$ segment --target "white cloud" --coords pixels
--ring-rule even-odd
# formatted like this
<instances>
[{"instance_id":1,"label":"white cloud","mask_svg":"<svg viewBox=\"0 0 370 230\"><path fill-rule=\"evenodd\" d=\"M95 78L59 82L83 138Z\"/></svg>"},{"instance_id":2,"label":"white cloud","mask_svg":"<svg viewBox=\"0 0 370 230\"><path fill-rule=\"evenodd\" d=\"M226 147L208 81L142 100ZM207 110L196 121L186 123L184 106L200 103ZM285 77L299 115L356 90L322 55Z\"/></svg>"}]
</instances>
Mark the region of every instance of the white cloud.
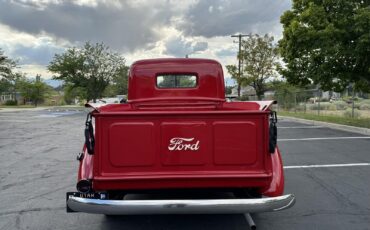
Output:
<instances>
[{"instance_id":1,"label":"white cloud","mask_svg":"<svg viewBox=\"0 0 370 230\"><path fill-rule=\"evenodd\" d=\"M208 47L208 43L203 41L197 41L193 38L185 38L184 36L180 35L179 36L175 36L168 38L165 42L165 48L164 53L176 57L185 57L186 55L190 55L195 53L204 52Z\"/></svg>"},{"instance_id":2,"label":"white cloud","mask_svg":"<svg viewBox=\"0 0 370 230\"><path fill-rule=\"evenodd\" d=\"M203 36L207 38L217 36L227 36L231 34L239 32L246 33L270 33L275 24L279 24L279 20L280 16L285 10L289 9L291 4L289 0L261 0L257 1L251 0L235 0L231 1L219 0L203 0L197 2L189 7L184 14L183 19L177 26L185 35L192 36ZM259 24L264 24L264 26L255 26Z\"/></svg>"},{"instance_id":3,"label":"white cloud","mask_svg":"<svg viewBox=\"0 0 370 230\"><path fill-rule=\"evenodd\" d=\"M52 73L50 73L47 69L45 65L29 64L25 64L27 65L22 65L19 71L25 74L29 77L34 77L38 74L40 74L43 79L49 79L52 77Z\"/></svg>"},{"instance_id":4,"label":"white cloud","mask_svg":"<svg viewBox=\"0 0 370 230\"><path fill-rule=\"evenodd\" d=\"M66 49L64 48L72 45L68 42L61 39L55 39L51 37L44 34L41 34L37 36L23 32L21 32L14 30L8 26L0 24L0 48L2 48L7 56L16 61L18 65L17 71L23 72L30 76L34 76L39 73L43 75L43 77L48 78L52 76L46 69L47 64L51 61L53 56L57 53L63 52Z\"/></svg>"}]
</instances>

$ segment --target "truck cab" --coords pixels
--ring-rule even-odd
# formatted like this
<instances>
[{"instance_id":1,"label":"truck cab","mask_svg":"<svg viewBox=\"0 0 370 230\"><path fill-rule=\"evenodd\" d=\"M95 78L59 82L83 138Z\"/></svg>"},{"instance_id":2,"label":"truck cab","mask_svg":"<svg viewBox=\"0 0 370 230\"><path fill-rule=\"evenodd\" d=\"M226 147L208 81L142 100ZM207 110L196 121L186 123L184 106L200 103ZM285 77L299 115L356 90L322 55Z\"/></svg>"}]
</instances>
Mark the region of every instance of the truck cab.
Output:
<instances>
[{"instance_id":1,"label":"truck cab","mask_svg":"<svg viewBox=\"0 0 370 230\"><path fill-rule=\"evenodd\" d=\"M78 192L67 192L67 211L75 211L113 215L135 214L229 213L243 213L281 210L292 206L295 200L293 195L284 195L284 177L281 156L276 143L276 114L269 109L274 101L236 102L225 101L225 88L222 67L217 61L206 59L173 58L169 59L154 59L137 61L131 66L129 74L129 87L127 103L103 105L87 104L93 111L87 115L84 147L78 158L80 164L78 172L77 187ZM132 200L124 199L128 193L156 191L220 190L231 192L235 195L233 199L178 199Z\"/></svg>"}]
</instances>

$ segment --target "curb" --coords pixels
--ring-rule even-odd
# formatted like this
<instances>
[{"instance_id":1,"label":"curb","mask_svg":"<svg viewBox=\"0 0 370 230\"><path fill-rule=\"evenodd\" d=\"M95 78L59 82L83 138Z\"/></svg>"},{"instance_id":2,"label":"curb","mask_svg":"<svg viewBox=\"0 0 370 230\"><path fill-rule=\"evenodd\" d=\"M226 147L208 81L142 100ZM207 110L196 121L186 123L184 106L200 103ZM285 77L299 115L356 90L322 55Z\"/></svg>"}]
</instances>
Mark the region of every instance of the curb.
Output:
<instances>
[{"instance_id":1,"label":"curb","mask_svg":"<svg viewBox=\"0 0 370 230\"><path fill-rule=\"evenodd\" d=\"M352 126L345 125L332 123L324 122L320 121L310 120L299 118L284 116L278 116L281 118L285 119L302 123L307 124L314 125L323 126L334 129L345 131L362 134L365 135L369 135L370 137L370 129Z\"/></svg>"}]
</instances>

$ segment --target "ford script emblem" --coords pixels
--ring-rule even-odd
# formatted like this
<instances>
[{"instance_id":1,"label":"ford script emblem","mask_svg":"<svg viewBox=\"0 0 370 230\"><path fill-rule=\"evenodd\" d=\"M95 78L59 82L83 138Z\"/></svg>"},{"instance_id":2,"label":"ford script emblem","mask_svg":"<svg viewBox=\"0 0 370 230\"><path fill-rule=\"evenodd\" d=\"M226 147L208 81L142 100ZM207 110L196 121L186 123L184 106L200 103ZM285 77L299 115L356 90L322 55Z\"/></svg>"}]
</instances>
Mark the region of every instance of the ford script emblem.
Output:
<instances>
[{"instance_id":1,"label":"ford script emblem","mask_svg":"<svg viewBox=\"0 0 370 230\"><path fill-rule=\"evenodd\" d=\"M195 138L186 138L176 137L171 139L168 148L171 151L176 151L187 150L196 151L198 150L200 146L199 147L200 140L194 141Z\"/></svg>"}]
</instances>

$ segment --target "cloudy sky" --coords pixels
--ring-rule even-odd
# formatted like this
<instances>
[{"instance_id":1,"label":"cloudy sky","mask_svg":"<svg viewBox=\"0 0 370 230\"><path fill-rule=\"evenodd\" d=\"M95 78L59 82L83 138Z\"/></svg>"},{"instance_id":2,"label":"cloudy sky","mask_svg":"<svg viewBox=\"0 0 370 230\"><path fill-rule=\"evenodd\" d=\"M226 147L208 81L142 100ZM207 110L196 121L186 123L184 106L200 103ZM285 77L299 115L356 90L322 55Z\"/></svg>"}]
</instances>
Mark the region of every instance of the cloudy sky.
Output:
<instances>
[{"instance_id":1,"label":"cloudy sky","mask_svg":"<svg viewBox=\"0 0 370 230\"><path fill-rule=\"evenodd\" d=\"M0 47L6 55L18 61L21 71L33 76L39 72L43 78L49 78L53 75L47 71L46 67L51 60L55 53L61 53L69 47L80 46L87 41L96 42L103 42L113 50L122 54L126 59L128 65L139 59L163 57L183 57L187 54L191 57L216 59L224 65L236 64L237 43L229 35L240 33L248 34L253 33L263 34L268 33L278 40L282 35L282 27L279 21L280 15L291 7L291 0L154 0L50 0L0 0Z\"/></svg>"}]
</instances>

